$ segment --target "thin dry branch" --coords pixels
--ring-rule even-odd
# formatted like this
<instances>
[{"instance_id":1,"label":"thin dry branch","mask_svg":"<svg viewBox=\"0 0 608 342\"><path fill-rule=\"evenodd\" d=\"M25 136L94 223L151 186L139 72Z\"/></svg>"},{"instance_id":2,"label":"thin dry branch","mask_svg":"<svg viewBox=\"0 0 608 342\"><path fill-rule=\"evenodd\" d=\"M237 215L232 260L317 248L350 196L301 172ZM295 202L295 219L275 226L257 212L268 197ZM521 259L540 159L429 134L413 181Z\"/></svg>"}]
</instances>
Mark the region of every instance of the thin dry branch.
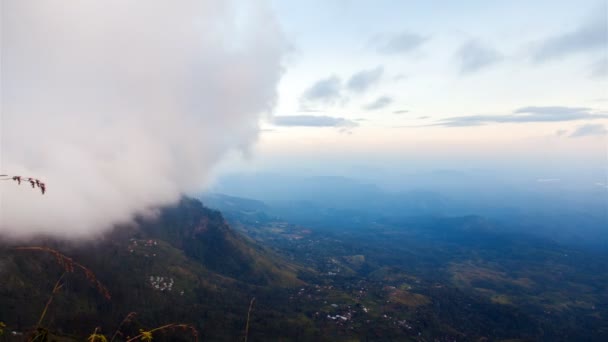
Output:
<instances>
[{"instance_id":1,"label":"thin dry branch","mask_svg":"<svg viewBox=\"0 0 608 342\"><path fill-rule=\"evenodd\" d=\"M36 188L36 187L40 189L43 196L46 192L46 184L38 179L31 177L25 177L17 175L13 176L12 176L4 174L0 175L0 180L11 180L15 181L20 186L22 181L29 182L32 188Z\"/></svg>"}]
</instances>

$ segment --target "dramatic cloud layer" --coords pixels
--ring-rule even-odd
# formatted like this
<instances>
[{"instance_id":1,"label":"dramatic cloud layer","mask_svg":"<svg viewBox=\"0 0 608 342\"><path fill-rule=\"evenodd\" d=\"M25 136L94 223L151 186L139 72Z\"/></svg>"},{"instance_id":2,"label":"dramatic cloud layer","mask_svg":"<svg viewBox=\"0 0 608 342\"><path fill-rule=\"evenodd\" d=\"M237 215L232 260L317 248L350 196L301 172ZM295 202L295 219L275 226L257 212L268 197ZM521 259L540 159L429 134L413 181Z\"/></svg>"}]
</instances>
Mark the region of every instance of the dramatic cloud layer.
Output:
<instances>
[{"instance_id":1,"label":"dramatic cloud layer","mask_svg":"<svg viewBox=\"0 0 608 342\"><path fill-rule=\"evenodd\" d=\"M2 172L38 177L48 183L48 193L43 196L37 191L6 182L0 183L2 194L0 232L4 235L24 235L44 233L74 237L94 235L116 223L127 222L136 214L145 214L155 207L173 202L182 194L200 192L211 167L231 149L245 149L257 138L259 117L274 107L277 84L282 73L281 62L285 43L273 17L266 9L248 2L184 0L178 2L125 0L85 1L53 0L2 0L2 55Z\"/></svg>"},{"instance_id":2,"label":"dramatic cloud layer","mask_svg":"<svg viewBox=\"0 0 608 342\"><path fill-rule=\"evenodd\" d=\"M466 41L457 52L456 56L460 65L460 69L461 73L470 73L478 71L487 67L500 61L502 57L495 49L484 45L480 42L475 40Z\"/></svg>"},{"instance_id":3,"label":"dramatic cloud layer","mask_svg":"<svg viewBox=\"0 0 608 342\"><path fill-rule=\"evenodd\" d=\"M519 123L542 122L555 122L581 120L608 119L608 114L604 113L595 113L590 108L580 107L571 107L549 106L547 107L526 107L518 109L511 114L501 115L477 115L456 117L448 118L440 121L435 125L456 127L459 126L476 126L491 123Z\"/></svg>"},{"instance_id":4,"label":"dramatic cloud layer","mask_svg":"<svg viewBox=\"0 0 608 342\"><path fill-rule=\"evenodd\" d=\"M275 116L273 122L276 126L297 127L327 127L350 128L358 126L358 123L354 122L354 121L338 117L309 115L294 115L292 116Z\"/></svg>"}]
</instances>

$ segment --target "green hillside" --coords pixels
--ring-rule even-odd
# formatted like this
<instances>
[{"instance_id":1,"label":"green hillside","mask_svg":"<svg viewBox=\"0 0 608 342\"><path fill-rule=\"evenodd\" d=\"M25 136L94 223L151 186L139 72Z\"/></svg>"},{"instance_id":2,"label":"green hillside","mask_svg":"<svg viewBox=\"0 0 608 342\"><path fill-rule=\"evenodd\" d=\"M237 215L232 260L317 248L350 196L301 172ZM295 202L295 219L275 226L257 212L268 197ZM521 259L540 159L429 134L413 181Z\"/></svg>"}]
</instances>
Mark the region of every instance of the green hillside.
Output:
<instances>
[{"instance_id":1,"label":"green hillside","mask_svg":"<svg viewBox=\"0 0 608 342\"><path fill-rule=\"evenodd\" d=\"M137 312L137 318L124 329L133 332L171 322L193 323L199 330L202 337L210 337L214 340L233 340L243 334L249 301L254 296L258 298L256 310L258 317L271 317L281 314L281 310L272 304L286 296L290 288L304 284L299 278L299 273L308 271L284 261L272 253L233 231L225 222L220 213L206 208L198 200L184 199L177 205L162 210L156 219L140 220L137 225L119 228L107 236L85 244L78 244L42 239L34 244L55 248L92 271L98 280L106 286L112 296L108 300L76 269L62 278L63 287L55 296L42 325L61 336L71 336L80 340L99 326L103 333L111 335L128 312ZM17 341L35 325L56 282L64 270L49 252L14 249L19 245L5 245L1 248L0 274L4 280L0 284L0 321L5 322ZM265 333L281 337L281 329L266 323Z\"/></svg>"}]
</instances>

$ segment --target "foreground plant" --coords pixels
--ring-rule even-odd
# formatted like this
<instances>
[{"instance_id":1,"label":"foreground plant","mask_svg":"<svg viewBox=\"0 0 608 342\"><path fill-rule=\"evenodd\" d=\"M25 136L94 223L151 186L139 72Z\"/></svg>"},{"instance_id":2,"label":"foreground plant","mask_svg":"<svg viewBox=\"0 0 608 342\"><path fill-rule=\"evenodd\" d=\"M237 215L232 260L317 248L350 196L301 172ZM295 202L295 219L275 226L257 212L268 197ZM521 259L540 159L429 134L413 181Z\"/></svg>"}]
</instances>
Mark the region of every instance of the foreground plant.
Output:
<instances>
[{"instance_id":1,"label":"foreground plant","mask_svg":"<svg viewBox=\"0 0 608 342\"><path fill-rule=\"evenodd\" d=\"M0 175L0 180L11 180L15 181L20 186L22 181L27 182L29 182L32 188L39 188L43 196L46 192L46 184L41 181L38 179L30 177L26 177L15 175L17 176L12 176L4 174Z\"/></svg>"},{"instance_id":2,"label":"foreground plant","mask_svg":"<svg viewBox=\"0 0 608 342\"><path fill-rule=\"evenodd\" d=\"M170 330L175 330L180 329L184 331L189 331L195 340L198 341L198 332L192 325L188 324L182 324L173 323L155 328L147 331L142 329L139 330L139 334L126 340L126 342L144 341L148 342L153 340L153 333Z\"/></svg>"},{"instance_id":3,"label":"foreground plant","mask_svg":"<svg viewBox=\"0 0 608 342\"><path fill-rule=\"evenodd\" d=\"M51 248L45 247L16 247L15 250L26 251L30 251L43 252L48 253L54 256L57 263L63 268L66 273L73 273L77 269L81 271L85 276L88 281L95 286L100 294L108 300L110 300L111 296L109 290L98 280L93 272L86 267L75 261L71 258L63 254L58 251Z\"/></svg>"},{"instance_id":4,"label":"foreground plant","mask_svg":"<svg viewBox=\"0 0 608 342\"><path fill-rule=\"evenodd\" d=\"M104 298L110 301L111 297L109 290L99 281L91 270L58 251L48 247L33 246L35 247L16 247L15 250L41 252L51 254L64 271L55 284L48 300L28 340L32 342L45 342L49 341L49 329L42 327L42 323L55 296L63 287L63 279L67 273L73 273L77 270L83 273L88 281L93 285ZM121 339L127 342L144 341L152 341L155 333L174 330L181 330L189 332L196 342L198 340L198 332L195 327L189 324L177 323L172 323L148 330L140 329L139 334L133 337L127 336L122 332L123 327L134 319L136 312L130 312L119 325L109 342ZM107 337L101 333L101 329L97 327L92 334L88 336L87 342L108 342ZM0 337L4 332L5 324L0 321Z\"/></svg>"},{"instance_id":5,"label":"foreground plant","mask_svg":"<svg viewBox=\"0 0 608 342\"><path fill-rule=\"evenodd\" d=\"M98 333L98 332L100 329L98 326L94 331L87 339L88 342L108 342L107 338L102 334Z\"/></svg>"}]
</instances>

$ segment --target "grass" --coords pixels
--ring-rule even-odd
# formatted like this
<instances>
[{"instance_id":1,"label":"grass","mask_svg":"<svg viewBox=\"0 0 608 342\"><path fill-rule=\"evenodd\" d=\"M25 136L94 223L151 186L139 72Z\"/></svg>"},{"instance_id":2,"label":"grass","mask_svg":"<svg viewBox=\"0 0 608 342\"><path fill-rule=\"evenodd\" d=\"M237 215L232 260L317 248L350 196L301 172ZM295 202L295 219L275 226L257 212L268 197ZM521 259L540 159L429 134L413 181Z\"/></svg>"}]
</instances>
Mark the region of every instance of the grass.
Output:
<instances>
[{"instance_id":1,"label":"grass","mask_svg":"<svg viewBox=\"0 0 608 342\"><path fill-rule=\"evenodd\" d=\"M245 328L244 341L247 342L249 333L250 319L254 304L255 304L255 297L251 299L247 315L246 327Z\"/></svg>"},{"instance_id":2,"label":"grass","mask_svg":"<svg viewBox=\"0 0 608 342\"><path fill-rule=\"evenodd\" d=\"M95 287L100 294L107 300L111 300L111 295L106 286L101 283L90 269L77 262L71 258L56 250L48 247L32 246L34 247L16 247L14 250L46 253L54 257L58 265L63 268L63 273L56 282L35 326L29 335L28 341L33 342L45 342L50 340L50 329L43 327L44 320L55 297L63 287L63 282L66 275L78 271L82 272L91 285ZM195 341L198 341L198 332L196 328L190 324L180 323L170 323L147 330L140 329L138 334L132 337L126 336L122 329L133 320L136 314L135 312L130 312L121 322L109 341L112 342L120 339L126 342L145 341L152 341L155 335L161 332L170 331L181 330L189 333ZM102 333L100 328L96 327L93 332L87 339L88 342L108 342L107 337ZM0 335L2 335L6 326L4 323L0 322ZM247 325L249 323L249 317L252 307L250 306ZM253 305L254 298L251 305Z\"/></svg>"},{"instance_id":3,"label":"grass","mask_svg":"<svg viewBox=\"0 0 608 342\"><path fill-rule=\"evenodd\" d=\"M108 300L111 300L111 295L106 286L99 281L91 270L75 261L71 258L63 254L58 251L51 248L45 247L16 247L15 250L24 251L28 251L43 252L48 253L55 257L56 262L62 267L66 273L74 273L75 270L80 270L85 276L89 282L95 286L100 294Z\"/></svg>"}]
</instances>

